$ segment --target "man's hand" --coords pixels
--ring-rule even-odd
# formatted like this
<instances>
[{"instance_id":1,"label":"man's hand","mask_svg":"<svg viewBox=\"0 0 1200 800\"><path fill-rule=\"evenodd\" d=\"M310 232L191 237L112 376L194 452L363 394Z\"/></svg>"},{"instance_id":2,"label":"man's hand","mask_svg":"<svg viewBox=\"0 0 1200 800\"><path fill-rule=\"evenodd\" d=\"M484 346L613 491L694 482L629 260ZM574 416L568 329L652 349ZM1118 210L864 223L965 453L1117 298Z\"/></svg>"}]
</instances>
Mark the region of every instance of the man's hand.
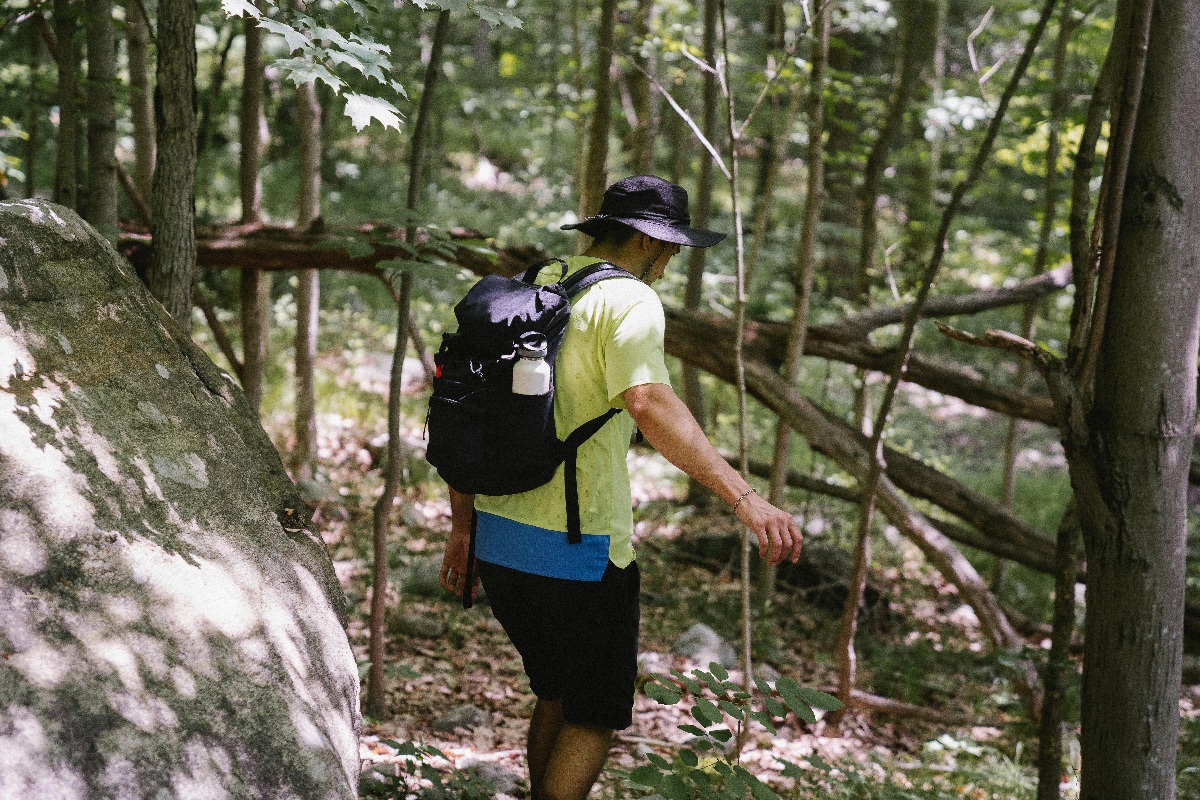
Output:
<instances>
[{"instance_id":1,"label":"man's hand","mask_svg":"<svg viewBox=\"0 0 1200 800\"><path fill-rule=\"evenodd\" d=\"M759 555L773 565L777 565L786 559L794 563L799 559L803 542L803 535L793 516L773 505L756 493L750 493L738 505L736 512L739 519L755 534L759 544Z\"/></svg>"},{"instance_id":2,"label":"man's hand","mask_svg":"<svg viewBox=\"0 0 1200 800\"><path fill-rule=\"evenodd\" d=\"M466 536L452 534L446 546L440 576L440 582L443 587L457 596L461 597L465 589L468 562L469 530ZM471 597L473 602L476 598L478 593L479 581L478 575L474 575L471 588Z\"/></svg>"},{"instance_id":3,"label":"man's hand","mask_svg":"<svg viewBox=\"0 0 1200 800\"><path fill-rule=\"evenodd\" d=\"M468 569L468 556L474 499L473 495L465 495L450 488L449 492L452 515L452 525L451 534L444 553L440 577L440 582L443 587L461 598L466 588L466 577ZM472 601L476 600L480 580L475 574L470 588Z\"/></svg>"},{"instance_id":4,"label":"man's hand","mask_svg":"<svg viewBox=\"0 0 1200 800\"><path fill-rule=\"evenodd\" d=\"M746 493L750 487L740 474L729 465L712 446L686 406L667 384L645 384L629 388L622 395L627 409L649 442L669 461L734 506L737 516L758 538L760 555L774 565L788 559L794 562L799 558L803 537L793 517L754 493Z\"/></svg>"}]
</instances>

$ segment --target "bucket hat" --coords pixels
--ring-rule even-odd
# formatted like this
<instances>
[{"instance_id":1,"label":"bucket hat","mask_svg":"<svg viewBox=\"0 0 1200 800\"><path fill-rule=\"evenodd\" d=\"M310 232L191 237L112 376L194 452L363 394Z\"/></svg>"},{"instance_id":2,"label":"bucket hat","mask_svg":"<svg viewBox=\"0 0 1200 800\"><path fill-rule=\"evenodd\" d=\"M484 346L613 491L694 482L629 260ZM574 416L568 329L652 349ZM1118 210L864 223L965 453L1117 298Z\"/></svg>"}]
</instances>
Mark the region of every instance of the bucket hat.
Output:
<instances>
[{"instance_id":1,"label":"bucket hat","mask_svg":"<svg viewBox=\"0 0 1200 800\"><path fill-rule=\"evenodd\" d=\"M618 222L659 240L686 246L709 247L723 240L726 234L691 227L687 193L682 187L654 176L639 175L625 178L614 183L605 190L598 214L578 222L561 226L563 230L576 229L593 236L603 228L606 222Z\"/></svg>"}]
</instances>

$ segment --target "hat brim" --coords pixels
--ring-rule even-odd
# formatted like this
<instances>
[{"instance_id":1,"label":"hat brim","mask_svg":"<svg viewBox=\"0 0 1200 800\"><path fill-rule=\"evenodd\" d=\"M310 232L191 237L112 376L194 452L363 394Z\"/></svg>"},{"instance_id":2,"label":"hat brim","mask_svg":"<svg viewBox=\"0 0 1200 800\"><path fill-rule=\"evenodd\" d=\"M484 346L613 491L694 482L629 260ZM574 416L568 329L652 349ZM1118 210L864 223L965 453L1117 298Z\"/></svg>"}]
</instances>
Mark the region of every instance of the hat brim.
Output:
<instances>
[{"instance_id":1,"label":"hat brim","mask_svg":"<svg viewBox=\"0 0 1200 800\"><path fill-rule=\"evenodd\" d=\"M684 225L674 225L636 218L613 216L590 217L580 222L561 226L563 230L575 229L589 235L594 235L608 222L616 222L629 226L658 240L690 247L711 247L726 238L726 234L691 227Z\"/></svg>"}]
</instances>

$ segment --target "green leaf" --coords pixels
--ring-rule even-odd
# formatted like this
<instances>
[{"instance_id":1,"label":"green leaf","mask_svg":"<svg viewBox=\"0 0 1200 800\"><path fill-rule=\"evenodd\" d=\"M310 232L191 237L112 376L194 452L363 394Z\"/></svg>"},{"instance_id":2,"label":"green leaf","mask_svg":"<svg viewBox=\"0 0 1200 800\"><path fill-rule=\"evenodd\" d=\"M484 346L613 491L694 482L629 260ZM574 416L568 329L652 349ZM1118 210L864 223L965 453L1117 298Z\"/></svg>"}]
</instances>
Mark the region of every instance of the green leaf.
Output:
<instances>
[{"instance_id":1,"label":"green leaf","mask_svg":"<svg viewBox=\"0 0 1200 800\"><path fill-rule=\"evenodd\" d=\"M682 779L677 775L673 773L669 773L664 776L663 782L659 787L662 794L670 800L693 800L691 793Z\"/></svg>"},{"instance_id":2,"label":"green leaf","mask_svg":"<svg viewBox=\"0 0 1200 800\"><path fill-rule=\"evenodd\" d=\"M633 770L629 775L630 780L637 784L653 788L658 788L662 780L662 774L655 768L648 765L643 765Z\"/></svg>"},{"instance_id":3,"label":"green leaf","mask_svg":"<svg viewBox=\"0 0 1200 800\"><path fill-rule=\"evenodd\" d=\"M259 17L259 26L270 32L283 36L290 52L307 49L312 46L308 36L289 25L276 20Z\"/></svg>"},{"instance_id":4,"label":"green leaf","mask_svg":"<svg viewBox=\"0 0 1200 800\"><path fill-rule=\"evenodd\" d=\"M723 727L708 730L707 734L718 741L725 743L729 742L733 735L732 731L730 729Z\"/></svg>"},{"instance_id":5,"label":"green leaf","mask_svg":"<svg viewBox=\"0 0 1200 800\"><path fill-rule=\"evenodd\" d=\"M684 748L679 753L679 757L682 763L691 768L696 768L699 763L699 759L696 753L690 749Z\"/></svg>"},{"instance_id":6,"label":"green leaf","mask_svg":"<svg viewBox=\"0 0 1200 800\"><path fill-rule=\"evenodd\" d=\"M707 726L717 724L721 722L723 718L719 709L709 700L702 698L698 698L691 711L692 716L696 718L701 724Z\"/></svg>"},{"instance_id":7,"label":"green leaf","mask_svg":"<svg viewBox=\"0 0 1200 800\"><path fill-rule=\"evenodd\" d=\"M251 18L260 19L262 15L256 6L248 0L222 0L221 4L224 12L231 17L238 17L244 15Z\"/></svg>"},{"instance_id":8,"label":"green leaf","mask_svg":"<svg viewBox=\"0 0 1200 800\"><path fill-rule=\"evenodd\" d=\"M399 113L395 106L381 98L355 93L347 93L346 98L346 104L345 113L351 120L356 129L360 131L369 125L374 118L386 127L393 127L399 130L400 124Z\"/></svg>"},{"instance_id":9,"label":"green leaf","mask_svg":"<svg viewBox=\"0 0 1200 800\"><path fill-rule=\"evenodd\" d=\"M729 674L722 665L716 662L712 662L709 666L711 673L720 681L728 680Z\"/></svg>"},{"instance_id":10,"label":"green leaf","mask_svg":"<svg viewBox=\"0 0 1200 800\"><path fill-rule=\"evenodd\" d=\"M648 753L647 758L653 765L661 769L670 770L670 763L663 757L655 753Z\"/></svg>"},{"instance_id":11,"label":"green leaf","mask_svg":"<svg viewBox=\"0 0 1200 800\"><path fill-rule=\"evenodd\" d=\"M719 707L726 713L735 718L743 718L746 713L746 709L728 700L723 699L718 701Z\"/></svg>"},{"instance_id":12,"label":"green leaf","mask_svg":"<svg viewBox=\"0 0 1200 800\"><path fill-rule=\"evenodd\" d=\"M771 734L775 734L777 732L772 719L771 715L761 711L754 711L750 713L750 717L764 726Z\"/></svg>"},{"instance_id":13,"label":"green leaf","mask_svg":"<svg viewBox=\"0 0 1200 800\"><path fill-rule=\"evenodd\" d=\"M764 705L767 711L772 715L776 717L782 717L786 716L787 711L785 706L776 698L768 696L764 698Z\"/></svg>"},{"instance_id":14,"label":"green leaf","mask_svg":"<svg viewBox=\"0 0 1200 800\"><path fill-rule=\"evenodd\" d=\"M755 677L755 683L762 694L769 696L773 694L773 689L768 681L760 677Z\"/></svg>"},{"instance_id":15,"label":"green leaf","mask_svg":"<svg viewBox=\"0 0 1200 800\"><path fill-rule=\"evenodd\" d=\"M280 59L275 62L275 66L281 70L296 86L321 80L325 82L336 92L340 92L344 83L319 62L308 58L299 57L288 59Z\"/></svg>"},{"instance_id":16,"label":"green leaf","mask_svg":"<svg viewBox=\"0 0 1200 800\"><path fill-rule=\"evenodd\" d=\"M800 692L805 701L812 707L828 711L836 711L841 709L844 705L839 699L832 695L811 688L801 687Z\"/></svg>"},{"instance_id":17,"label":"green leaf","mask_svg":"<svg viewBox=\"0 0 1200 800\"><path fill-rule=\"evenodd\" d=\"M682 724L678 726L681 731L685 732L697 737L703 737L707 735L707 731L705 730L689 724Z\"/></svg>"},{"instance_id":18,"label":"green leaf","mask_svg":"<svg viewBox=\"0 0 1200 800\"><path fill-rule=\"evenodd\" d=\"M811 707L807 703L799 685L793 679L785 677L778 680L776 686L786 705L800 718L810 723L815 723L816 719Z\"/></svg>"},{"instance_id":19,"label":"green leaf","mask_svg":"<svg viewBox=\"0 0 1200 800\"><path fill-rule=\"evenodd\" d=\"M699 683L685 675L681 672L672 668L670 673L684 685L689 692L695 695L701 694L702 688Z\"/></svg>"},{"instance_id":20,"label":"green leaf","mask_svg":"<svg viewBox=\"0 0 1200 800\"><path fill-rule=\"evenodd\" d=\"M644 690L647 696L664 705L676 705L681 699L681 695L675 688L660 682L656 679L645 684Z\"/></svg>"}]
</instances>

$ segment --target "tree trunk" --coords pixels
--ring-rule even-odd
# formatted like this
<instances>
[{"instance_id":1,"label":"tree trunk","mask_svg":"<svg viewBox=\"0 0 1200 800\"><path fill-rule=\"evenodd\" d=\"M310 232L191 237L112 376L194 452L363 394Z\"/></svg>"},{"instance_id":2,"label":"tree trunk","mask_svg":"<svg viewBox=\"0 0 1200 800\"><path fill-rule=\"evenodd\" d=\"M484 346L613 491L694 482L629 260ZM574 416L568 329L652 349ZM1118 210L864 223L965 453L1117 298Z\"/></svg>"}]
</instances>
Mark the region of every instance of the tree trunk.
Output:
<instances>
[{"instance_id":1,"label":"tree trunk","mask_svg":"<svg viewBox=\"0 0 1200 800\"><path fill-rule=\"evenodd\" d=\"M269 345L269 311L271 303L272 273L263 270L247 269L241 272L240 281L243 364L242 389L255 412L261 411L265 374Z\"/></svg>"},{"instance_id":2,"label":"tree trunk","mask_svg":"<svg viewBox=\"0 0 1200 800\"><path fill-rule=\"evenodd\" d=\"M412 288L412 273L404 272L401 277L395 345L389 389L389 427L384 491L374 507L374 552L375 564L370 615L370 670L368 675L367 708L377 716L383 711L385 694L384 665L385 642L384 603L387 586L387 550L386 543L392 506L400 488L403 475L400 435L400 413L403 363L405 356ZM410 222L405 238L410 242L415 240L417 229L416 218L420 203L423 163L438 78L441 72L442 55L449 28L450 12L444 10L439 13L432 44L410 150L409 183L407 198Z\"/></svg>"},{"instance_id":3,"label":"tree trunk","mask_svg":"<svg viewBox=\"0 0 1200 800\"><path fill-rule=\"evenodd\" d=\"M316 357L320 296L319 271L309 268L297 271L297 317L295 343L295 441L291 461L293 476L298 479L312 477L316 456L317 425L314 369ZM305 83L297 86L300 144L299 148L300 178L296 227L307 230L321 215L321 110L314 83Z\"/></svg>"},{"instance_id":4,"label":"tree trunk","mask_svg":"<svg viewBox=\"0 0 1200 800\"><path fill-rule=\"evenodd\" d=\"M800 241L797 252L796 291L783 371L785 378L794 385L800 381L807 333L809 308L814 275L818 225L821 217L824 198L824 115L826 70L833 2L826 0L819 7L814 19L808 103L809 128L808 135L806 195ZM769 488L769 500L777 506L782 506L791 449L791 431L781 417L776 425L772 475ZM760 561L759 598L765 605L773 595L776 570L772 565Z\"/></svg>"},{"instance_id":5,"label":"tree trunk","mask_svg":"<svg viewBox=\"0 0 1200 800\"><path fill-rule=\"evenodd\" d=\"M588 130L587 154L583 172L583 182L580 192L580 218L591 216L598 212L607 181L608 159L608 142L611 125L613 47L617 7L617 0L601 0L598 29L595 70L594 97L594 106Z\"/></svg>"},{"instance_id":6,"label":"tree trunk","mask_svg":"<svg viewBox=\"0 0 1200 800\"><path fill-rule=\"evenodd\" d=\"M708 148L699 147L700 164L695 197L691 210L693 227L708 228L711 215L714 162ZM708 142L716 145L718 137L718 92L717 79L714 71L705 70L702 79L703 109L701 131ZM701 303L707 248L689 248L687 281L684 302L687 309L698 309ZM707 412L698 370L685 363L682 372L683 399L702 429L706 427ZM718 16L718 0L704 0L703 58L707 65L716 66L716 32ZM710 493L694 478L688 478L688 504L699 505L707 502Z\"/></svg>"},{"instance_id":7,"label":"tree trunk","mask_svg":"<svg viewBox=\"0 0 1200 800\"><path fill-rule=\"evenodd\" d=\"M88 205L86 218L98 232L115 244L118 235L117 210L118 181L116 171L116 42L113 21L113 0L86 0L88 73L87 77Z\"/></svg>"},{"instance_id":8,"label":"tree trunk","mask_svg":"<svg viewBox=\"0 0 1200 800\"><path fill-rule=\"evenodd\" d=\"M1200 315L1194 243L1200 239L1199 193L1194 136L1200 121L1200 6L1190 0L1159 0L1151 17L1144 86L1134 131L1107 318L1097 364L1093 405L1087 417L1088 439L1070 444L1072 481L1078 497L1088 564L1082 714L1083 800L1138 798L1174 799L1186 554L1187 478L1195 418L1197 343Z\"/></svg>"},{"instance_id":9,"label":"tree trunk","mask_svg":"<svg viewBox=\"0 0 1200 800\"><path fill-rule=\"evenodd\" d=\"M405 272L401 279L400 300L398 304L395 344L390 375L388 411L388 439L384 489L373 509L373 569L369 648L370 663L364 707L369 715L381 717L386 709L386 686L384 666L386 638L385 629L385 610L388 581L387 536L392 508L400 487L400 480L403 472L401 461L403 457L400 433L400 410L402 390L402 371L407 339L403 332L407 331L412 282L411 273Z\"/></svg>"},{"instance_id":10,"label":"tree trunk","mask_svg":"<svg viewBox=\"0 0 1200 800\"><path fill-rule=\"evenodd\" d=\"M260 165L265 139L263 112L263 64L262 47L264 31L253 18L247 17L243 20L244 36L243 82L239 120L240 155L239 170L240 179L241 223L256 223L260 221L261 211L261 188Z\"/></svg>"},{"instance_id":11,"label":"tree trunk","mask_svg":"<svg viewBox=\"0 0 1200 800\"><path fill-rule=\"evenodd\" d=\"M860 237L857 296L864 302L868 296L873 278L878 235L876 209L881 189L882 178L893 146L898 136L922 67L922 53L926 51L927 0L907 0L900 5L901 42L893 91L883 122L864 168L863 182L860 191Z\"/></svg>"},{"instance_id":12,"label":"tree trunk","mask_svg":"<svg viewBox=\"0 0 1200 800\"><path fill-rule=\"evenodd\" d=\"M79 151L82 140L79 104L82 51L78 28L77 7L73 0L53 0L54 28L59 45L57 55L59 122L58 126L54 201L79 212L79 172L81 167Z\"/></svg>"},{"instance_id":13,"label":"tree trunk","mask_svg":"<svg viewBox=\"0 0 1200 800\"><path fill-rule=\"evenodd\" d=\"M196 256L194 217L194 188L196 157L196 127L195 82L196 57L195 34L196 0L160 0L158 18L156 88L157 158L152 190L153 238L154 265L150 283L151 291L186 332L191 330L191 295Z\"/></svg>"},{"instance_id":14,"label":"tree trunk","mask_svg":"<svg viewBox=\"0 0 1200 800\"><path fill-rule=\"evenodd\" d=\"M26 128L28 136L26 143L24 198L31 199L36 195L36 164L40 135L40 118L42 111L42 105L38 87L38 77L41 71L41 33L38 25L29 25L26 31L29 41L29 92L28 97L29 107ZM37 17L41 19L41 12L35 12Z\"/></svg>"},{"instance_id":15,"label":"tree trunk","mask_svg":"<svg viewBox=\"0 0 1200 800\"><path fill-rule=\"evenodd\" d=\"M1063 771L1063 733L1069 677L1075 673L1075 665L1070 656L1070 647L1075 625L1076 599L1075 589L1077 581L1080 532L1078 515L1073 502L1064 515L1059 527L1056 554L1055 587L1052 622L1051 644L1044 672L1044 701L1041 713L1039 732L1037 800L1059 800Z\"/></svg>"},{"instance_id":16,"label":"tree trunk","mask_svg":"<svg viewBox=\"0 0 1200 800\"><path fill-rule=\"evenodd\" d=\"M131 115L133 128L135 162L134 183L141 195L145 197L151 196L156 144L155 139L153 96L150 75L149 42L149 23L144 14L144 0L125 0L125 10Z\"/></svg>"},{"instance_id":17,"label":"tree trunk","mask_svg":"<svg viewBox=\"0 0 1200 800\"><path fill-rule=\"evenodd\" d=\"M627 77L635 119L635 126L629 137L630 166L635 174L648 174L653 172L655 137L657 123L654 114L654 96L646 74L652 71L653 66L650 58L643 55L639 43L648 36L654 9L654 0L638 0L637 10L634 15L632 29L634 44L631 57L636 68L628 72Z\"/></svg>"}]
</instances>

